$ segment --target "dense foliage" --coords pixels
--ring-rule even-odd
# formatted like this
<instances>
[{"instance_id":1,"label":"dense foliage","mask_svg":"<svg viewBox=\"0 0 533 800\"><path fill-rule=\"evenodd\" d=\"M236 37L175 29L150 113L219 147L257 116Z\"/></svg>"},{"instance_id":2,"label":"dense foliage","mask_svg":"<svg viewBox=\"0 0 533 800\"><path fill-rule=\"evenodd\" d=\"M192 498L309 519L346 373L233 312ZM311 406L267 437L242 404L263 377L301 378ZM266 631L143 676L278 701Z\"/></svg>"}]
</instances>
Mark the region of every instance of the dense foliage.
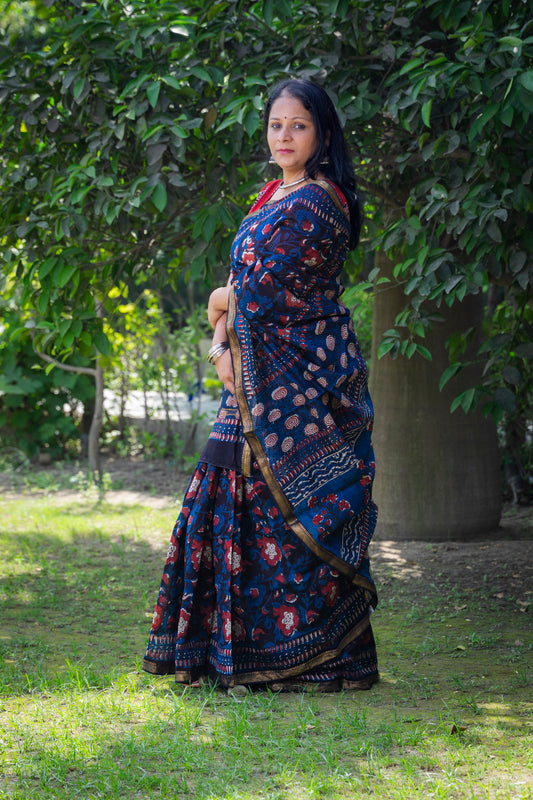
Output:
<instances>
[{"instance_id":1,"label":"dense foliage","mask_svg":"<svg viewBox=\"0 0 533 800\"><path fill-rule=\"evenodd\" d=\"M369 211L360 264L369 265L376 248L383 248L396 264L395 278L405 288L406 308L382 342L381 353L431 356L422 341L437 312L453 315L453 303L498 283L509 327L519 329L532 296L533 276L532 190L533 26L528 2L509 0L387 2L383 0L277 0L205 2L50 0L38 2L28 24L5 33L0 49L0 240L6 293L16 293L24 324L36 347L63 361L77 353L91 360L110 351L103 326L114 324L117 286L144 275L176 287L178 273L209 282L225 275L231 236L250 197L265 176L265 153L261 131L261 111L268 85L288 74L307 76L326 84L338 104L357 164ZM466 411L486 392L492 412L514 409L516 392L531 396L531 347L512 334L506 341L489 339L484 349L501 367L511 363L515 372L489 371L486 383L459 400ZM448 378L461 368L460 348L455 348Z\"/></svg>"}]
</instances>

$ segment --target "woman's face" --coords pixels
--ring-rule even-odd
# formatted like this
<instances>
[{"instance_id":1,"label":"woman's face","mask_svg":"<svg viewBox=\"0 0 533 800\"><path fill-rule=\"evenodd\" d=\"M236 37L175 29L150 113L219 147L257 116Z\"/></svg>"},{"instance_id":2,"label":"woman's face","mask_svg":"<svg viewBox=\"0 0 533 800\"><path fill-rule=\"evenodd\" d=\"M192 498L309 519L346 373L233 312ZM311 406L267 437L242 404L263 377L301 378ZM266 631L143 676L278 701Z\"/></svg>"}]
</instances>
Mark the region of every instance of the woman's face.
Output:
<instances>
[{"instance_id":1,"label":"woman's face","mask_svg":"<svg viewBox=\"0 0 533 800\"><path fill-rule=\"evenodd\" d=\"M283 92L273 103L270 112L267 131L267 140L270 151L277 164L282 168L285 182L303 176L305 172L305 164L316 151L318 144L318 139L313 119L311 114L298 99Z\"/></svg>"}]
</instances>

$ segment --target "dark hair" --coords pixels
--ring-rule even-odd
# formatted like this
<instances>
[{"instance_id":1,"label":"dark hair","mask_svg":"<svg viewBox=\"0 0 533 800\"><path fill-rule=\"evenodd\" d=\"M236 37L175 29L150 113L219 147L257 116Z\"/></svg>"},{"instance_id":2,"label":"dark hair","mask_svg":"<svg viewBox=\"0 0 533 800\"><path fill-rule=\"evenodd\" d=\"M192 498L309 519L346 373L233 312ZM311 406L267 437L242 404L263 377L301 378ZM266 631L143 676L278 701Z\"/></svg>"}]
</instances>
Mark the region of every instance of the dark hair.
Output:
<instances>
[{"instance_id":1,"label":"dark hair","mask_svg":"<svg viewBox=\"0 0 533 800\"><path fill-rule=\"evenodd\" d=\"M265 132L267 132L270 114L273 103L284 93L298 99L307 110L311 113L318 138L318 147L306 164L306 173L313 178L320 171L340 188L348 202L350 214L351 230L349 247L353 249L358 243L361 224L360 204L356 192L356 176L347 149L344 136L336 109L327 92L319 85L304 79L287 79L277 84L271 91L265 108L264 123ZM327 158L328 164L321 163Z\"/></svg>"}]
</instances>

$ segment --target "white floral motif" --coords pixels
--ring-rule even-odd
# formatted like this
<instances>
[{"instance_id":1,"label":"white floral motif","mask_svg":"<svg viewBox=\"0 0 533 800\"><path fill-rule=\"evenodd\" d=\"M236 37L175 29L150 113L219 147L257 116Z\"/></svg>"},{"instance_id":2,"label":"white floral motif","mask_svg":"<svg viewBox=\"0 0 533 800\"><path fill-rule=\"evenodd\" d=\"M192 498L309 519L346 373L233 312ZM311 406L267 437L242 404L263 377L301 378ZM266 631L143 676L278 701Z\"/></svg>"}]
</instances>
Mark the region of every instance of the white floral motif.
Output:
<instances>
[{"instance_id":1,"label":"white floral motif","mask_svg":"<svg viewBox=\"0 0 533 800\"><path fill-rule=\"evenodd\" d=\"M326 345L329 350L332 351L334 350L336 344L335 339L332 335L328 335L326 339Z\"/></svg>"},{"instance_id":2,"label":"white floral motif","mask_svg":"<svg viewBox=\"0 0 533 800\"><path fill-rule=\"evenodd\" d=\"M301 406L305 404L306 400L305 401L305 397L303 394L299 393L293 399L293 405L297 406Z\"/></svg>"},{"instance_id":3,"label":"white floral motif","mask_svg":"<svg viewBox=\"0 0 533 800\"><path fill-rule=\"evenodd\" d=\"M261 403L259 403L253 407L252 413L254 417L258 417L262 415L264 412L264 405Z\"/></svg>"},{"instance_id":4,"label":"white floral motif","mask_svg":"<svg viewBox=\"0 0 533 800\"><path fill-rule=\"evenodd\" d=\"M279 419L281 415L281 411L279 409L275 408L269 413L268 417L268 421L272 423Z\"/></svg>"},{"instance_id":5,"label":"white floral motif","mask_svg":"<svg viewBox=\"0 0 533 800\"><path fill-rule=\"evenodd\" d=\"M288 629L288 630L292 628L295 624L294 612L290 611L285 611L282 618L282 625Z\"/></svg>"},{"instance_id":6,"label":"white floral motif","mask_svg":"<svg viewBox=\"0 0 533 800\"><path fill-rule=\"evenodd\" d=\"M269 448L275 446L278 440L278 436L274 433L270 433L265 439L265 447Z\"/></svg>"},{"instance_id":7,"label":"white floral motif","mask_svg":"<svg viewBox=\"0 0 533 800\"><path fill-rule=\"evenodd\" d=\"M267 559L277 560L279 555L277 545L273 542L268 542L264 548L265 555L267 556Z\"/></svg>"},{"instance_id":8,"label":"white floral motif","mask_svg":"<svg viewBox=\"0 0 533 800\"><path fill-rule=\"evenodd\" d=\"M176 545L172 544L170 544L168 549L167 556L167 560L173 557L177 549Z\"/></svg>"},{"instance_id":9,"label":"white floral motif","mask_svg":"<svg viewBox=\"0 0 533 800\"><path fill-rule=\"evenodd\" d=\"M318 357L321 359L319 360L325 361L327 357L325 352L323 348L322 347L318 347L316 352Z\"/></svg>"},{"instance_id":10,"label":"white floral motif","mask_svg":"<svg viewBox=\"0 0 533 800\"><path fill-rule=\"evenodd\" d=\"M305 425L304 432L306 436L311 436L317 433L318 433L319 429L317 425L313 423L312 423Z\"/></svg>"},{"instance_id":11,"label":"white floral motif","mask_svg":"<svg viewBox=\"0 0 533 800\"><path fill-rule=\"evenodd\" d=\"M281 447L283 452L287 452L293 448L294 444L294 440L290 437L286 437L283 441Z\"/></svg>"}]
</instances>

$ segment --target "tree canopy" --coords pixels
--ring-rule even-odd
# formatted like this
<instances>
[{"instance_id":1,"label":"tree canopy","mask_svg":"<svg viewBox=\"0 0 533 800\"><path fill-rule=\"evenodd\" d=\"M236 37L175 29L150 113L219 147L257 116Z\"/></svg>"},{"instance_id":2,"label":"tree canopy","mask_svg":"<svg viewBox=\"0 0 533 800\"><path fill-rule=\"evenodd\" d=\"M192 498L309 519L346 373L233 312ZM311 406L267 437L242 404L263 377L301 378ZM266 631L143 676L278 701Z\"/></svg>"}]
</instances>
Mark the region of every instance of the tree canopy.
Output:
<instances>
[{"instance_id":1,"label":"tree canopy","mask_svg":"<svg viewBox=\"0 0 533 800\"><path fill-rule=\"evenodd\" d=\"M26 331L32 330L36 348L64 360L74 351L90 360L109 351L102 318L114 314L111 290L126 278L147 273L173 285L180 271L207 282L225 275L231 238L250 197L263 180L266 167L260 117L268 87L286 75L306 76L325 84L338 105L354 156L368 211L361 260L369 263L375 250L381 247L395 262L395 279L403 284L407 306L383 340L381 353L431 356L422 342L429 325L435 324L435 304L445 308L495 282L505 294L519 329L531 299L533 280L532 190L533 24L527 3L520 0L389 2L385 0L280 0L197 2L122 0L38 1L28 23L5 31L0 47L0 240L6 292L19 291ZM486 352L506 358L517 345L515 336L486 342ZM499 405L512 403L520 369L519 373L496 399ZM518 359L531 359L533 348L522 341ZM465 410L477 401L479 390L462 401ZM457 355L447 377L462 366Z\"/></svg>"}]
</instances>

